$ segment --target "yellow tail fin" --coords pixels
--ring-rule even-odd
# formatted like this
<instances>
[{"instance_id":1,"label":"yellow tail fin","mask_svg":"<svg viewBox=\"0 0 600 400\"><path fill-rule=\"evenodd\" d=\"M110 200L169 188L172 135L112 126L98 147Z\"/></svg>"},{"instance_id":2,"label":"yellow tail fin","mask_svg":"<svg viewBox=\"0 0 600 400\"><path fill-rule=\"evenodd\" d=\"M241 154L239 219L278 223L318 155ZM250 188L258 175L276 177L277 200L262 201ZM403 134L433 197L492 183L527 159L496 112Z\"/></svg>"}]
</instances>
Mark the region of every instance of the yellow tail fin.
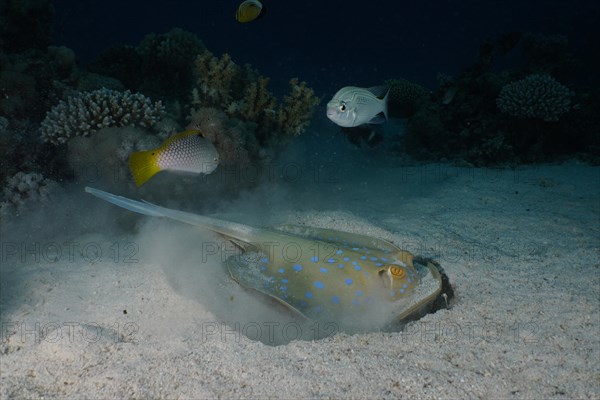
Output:
<instances>
[{"instance_id":1,"label":"yellow tail fin","mask_svg":"<svg viewBox=\"0 0 600 400\"><path fill-rule=\"evenodd\" d=\"M139 187L161 170L157 163L157 151L155 148L154 150L135 152L130 155L129 159L129 163L136 185Z\"/></svg>"}]
</instances>

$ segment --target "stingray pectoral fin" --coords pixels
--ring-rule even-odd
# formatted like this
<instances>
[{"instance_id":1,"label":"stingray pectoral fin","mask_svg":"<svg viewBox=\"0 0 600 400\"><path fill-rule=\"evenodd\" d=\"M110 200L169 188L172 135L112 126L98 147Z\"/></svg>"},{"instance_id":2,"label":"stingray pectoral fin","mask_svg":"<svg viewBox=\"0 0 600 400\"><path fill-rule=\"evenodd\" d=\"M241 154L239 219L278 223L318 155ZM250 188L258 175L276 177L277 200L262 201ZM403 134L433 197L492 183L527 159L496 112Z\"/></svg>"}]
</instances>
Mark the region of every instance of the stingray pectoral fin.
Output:
<instances>
[{"instance_id":1,"label":"stingray pectoral fin","mask_svg":"<svg viewBox=\"0 0 600 400\"><path fill-rule=\"evenodd\" d=\"M396 321L401 321L414 316L418 316L428 309L438 299L442 292L442 276L437 266L428 260L417 258L414 266L420 276L420 284L416 287L411 295L399 300L399 308L396 310L397 314Z\"/></svg>"},{"instance_id":2,"label":"stingray pectoral fin","mask_svg":"<svg viewBox=\"0 0 600 400\"><path fill-rule=\"evenodd\" d=\"M304 226L288 225L280 225L273 229L300 236L313 240L320 240L337 244L347 244L351 246L370 248L385 251L392 252L403 251L393 244L385 240L365 235L329 229Z\"/></svg>"},{"instance_id":3,"label":"stingray pectoral fin","mask_svg":"<svg viewBox=\"0 0 600 400\"><path fill-rule=\"evenodd\" d=\"M252 290L265 296L283 306L290 311L301 320L310 321L308 317L299 310L284 299L280 290L278 290L279 285L275 279L269 277L263 272L271 267L263 263L266 258L265 254L260 252L246 252L242 254L230 257L224 262L232 279L245 289Z\"/></svg>"}]
</instances>

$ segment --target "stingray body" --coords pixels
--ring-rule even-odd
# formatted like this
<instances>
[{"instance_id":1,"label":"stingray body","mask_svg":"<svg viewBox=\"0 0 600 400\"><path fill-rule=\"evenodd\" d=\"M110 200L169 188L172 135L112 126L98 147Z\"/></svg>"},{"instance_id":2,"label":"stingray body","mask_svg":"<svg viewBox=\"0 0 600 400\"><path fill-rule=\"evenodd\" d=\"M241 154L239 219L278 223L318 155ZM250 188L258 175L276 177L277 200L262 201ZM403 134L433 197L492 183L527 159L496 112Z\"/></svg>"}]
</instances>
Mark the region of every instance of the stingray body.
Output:
<instances>
[{"instance_id":1,"label":"stingray body","mask_svg":"<svg viewBox=\"0 0 600 400\"><path fill-rule=\"evenodd\" d=\"M442 276L438 267L427 261L414 262L413 255L384 240L354 233L312 227L286 226L275 228L257 228L190 213L169 209L145 202L136 201L87 187L86 192L126 209L146 215L164 217L201 227L219 234L232 241L243 250L240 255L228 257L226 264L232 278L243 286L260 292L271 297L310 320L334 322L347 322L376 315L384 322L400 321L429 306L437 300L442 292Z\"/></svg>"}]
</instances>

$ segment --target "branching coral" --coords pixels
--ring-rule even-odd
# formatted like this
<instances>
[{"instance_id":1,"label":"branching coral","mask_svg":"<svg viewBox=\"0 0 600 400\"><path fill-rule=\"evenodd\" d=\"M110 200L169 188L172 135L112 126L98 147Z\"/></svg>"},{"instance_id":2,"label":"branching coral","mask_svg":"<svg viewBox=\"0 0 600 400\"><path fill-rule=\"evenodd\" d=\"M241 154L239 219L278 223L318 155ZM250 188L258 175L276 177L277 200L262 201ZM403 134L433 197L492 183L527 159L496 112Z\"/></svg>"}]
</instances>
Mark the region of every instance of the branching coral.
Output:
<instances>
[{"instance_id":1,"label":"branching coral","mask_svg":"<svg viewBox=\"0 0 600 400\"><path fill-rule=\"evenodd\" d=\"M164 108L159 100L153 103L150 99L140 94L133 94L128 91L122 92L106 89L100 89L92 92L84 92L63 101L50 110L41 125L41 133L43 140L56 144L65 143L73 136L87 136L104 127L138 126L151 128L161 119L164 113Z\"/></svg>"},{"instance_id":2,"label":"branching coral","mask_svg":"<svg viewBox=\"0 0 600 400\"><path fill-rule=\"evenodd\" d=\"M291 94L284 96L283 103L279 107L277 111L277 119L276 130L286 135L299 135L304 131L309 123L315 106L319 104L320 100L315 95L313 90L307 87L305 82L298 82L297 78L290 79ZM272 115L269 109L264 109L264 115Z\"/></svg>"},{"instance_id":3,"label":"branching coral","mask_svg":"<svg viewBox=\"0 0 600 400\"><path fill-rule=\"evenodd\" d=\"M548 75L535 75L530 75L523 79L506 85L502 89L496 101L500 110L512 116L520 118L537 118L547 121L558 121L560 116L571 109L571 98L575 95L572 91L558 82Z\"/></svg>"},{"instance_id":4,"label":"branching coral","mask_svg":"<svg viewBox=\"0 0 600 400\"><path fill-rule=\"evenodd\" d=\"M197 56L195 61L196 71L199 77L198 82L198 87L192 91L194 105L203 107L210 106L219 106L223 108L228 109L230 114L238 111L239 107L233 108L232 103L235 99L239 99L240 94L235 94L236 91L240 92L243 88L240 82L244 80L253 81L255 77L253 71L247 67L242 69L234 63L229 55L225 54L220 58L214 57L212 53L207 51Z\"/></svg>"},{"instance_id":5,"label":"branching coral","mask_svg":"<svg viewBox=\"0 0 600 400\"><path fill-rule=\"evenodd\" d=\"M295 78L290 81L291 93L283 97L283 101L278 105L275 96L267 90L268 78L262 76L248 65L241 67L235 64L229 55L225 54L219 58L215 57L208 51L196 57L196 71L198 75L198 85L192 92L193 104L196 109L204 107L214 107L224 110L227 116L256 124L256 136L260 143L264 145L283 142L285 138L302 133L305 129L319 100L312 89L306 86L306 82L300 82Z\"/></svg>"}]
</instances>

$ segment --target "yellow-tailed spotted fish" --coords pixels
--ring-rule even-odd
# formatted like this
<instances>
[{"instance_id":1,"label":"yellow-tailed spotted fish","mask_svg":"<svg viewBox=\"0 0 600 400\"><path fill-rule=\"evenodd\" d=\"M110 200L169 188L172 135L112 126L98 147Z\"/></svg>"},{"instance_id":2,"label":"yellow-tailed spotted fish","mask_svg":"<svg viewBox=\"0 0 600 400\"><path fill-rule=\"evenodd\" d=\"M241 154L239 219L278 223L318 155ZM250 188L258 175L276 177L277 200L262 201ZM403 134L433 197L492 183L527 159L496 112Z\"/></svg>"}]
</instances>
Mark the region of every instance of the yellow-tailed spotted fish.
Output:
<instances>
[{"instance_id":1,"label":"yellow-tailed spotted fish","mask_svg":"<svg viewBox=\"0 0 600 400\"><path fill-rule=\"evenodd\" d=\"M243 253L227 258L226 265L232 278L246 288L251 288L275 299L300 315L314 321L334 322L344 326L369 320L374 315L380 315L386 325L411 317L437 303L439 308L452 292L445 275L437 263L413 255L384 240L368 236L340 231L302 226L286 226L275 228L257 228L232 222L166 208L149 203L133 200L86 186L85 191L104 200L129 210L149 216L164 217L200 227L220 234L240 247Z\"/></svg>"},{"instance_id":2,"label":"yellow-tailed spotted fish","mask_svg":"<svg viewBox=\"0 0 600 400\"><path fill-rule=\"evenodd\" d=\"M191 129L171 136L157 148L151 150L132 153L129 158L129 163L136 185L141 186L153 176L161 170L184 172L198 174L202 173L209 174L215 170L219 162L219 156L217 150L211 142L204 138L199 130Z\"/></svg>"},{"instance_id":3,"label":"yellow-tailed spotted fish","mask_svg":"<svg viewBox=\"0 0 600 400\"><path fill-rule=\"evenodd\" d=\"M236 19L238 22L245 23L253 21L259 19L265 15L267 10L262 1L254 0L246 0L241 3L238 8L236 12Z\"/></svg>"},{"instance_id":4,"label":"yellow-tailed spotted fish","mask_svg":"<svg viewBox=\"0 0 600 400\"><path fill-rule=\"evenodd\" d=\"M389 88L383 86L367 88L363 88L348 86L339 90L327 104L327 117L336 124L342 127L354 127L368 123L373 124L386 122L387 118L387 104Z\"/></svg>"}]
</instances>

